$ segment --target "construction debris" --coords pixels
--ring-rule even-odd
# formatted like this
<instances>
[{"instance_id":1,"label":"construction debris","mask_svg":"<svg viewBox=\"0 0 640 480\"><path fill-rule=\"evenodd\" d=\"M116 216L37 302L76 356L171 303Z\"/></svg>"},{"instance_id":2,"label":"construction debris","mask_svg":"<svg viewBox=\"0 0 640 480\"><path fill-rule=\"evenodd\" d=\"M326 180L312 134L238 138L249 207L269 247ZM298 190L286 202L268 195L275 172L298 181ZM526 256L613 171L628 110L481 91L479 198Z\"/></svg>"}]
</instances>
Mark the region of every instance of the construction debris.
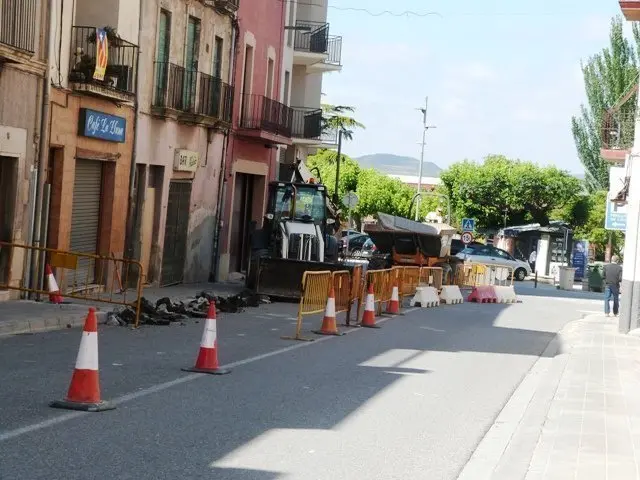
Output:
<instances>
[{"instance_id":1,"label":"construction debris","mask_svg":"<svg viewBox=\"0 0 640 480\"><path fill-rule=\"evenodd\" d=\"M241 313L248 307L257 307L263 303L271 303L267 296L257 294L249 290L245 290L238 294L225 297L214 295L204 291L199 293L196 298L185 301L173 301L168 297L164 297L158 300L155 305L145 298L141 299L140 315L139 324L160 325L165 326L179 324L184 325L186 320L196 318L205 320L210 303L215 303L217 312L234 313ZM114 325L127 326L135 323L135 307L125 307L108 313L106 323L108 325Z\"/></svg>"}]
</instances>

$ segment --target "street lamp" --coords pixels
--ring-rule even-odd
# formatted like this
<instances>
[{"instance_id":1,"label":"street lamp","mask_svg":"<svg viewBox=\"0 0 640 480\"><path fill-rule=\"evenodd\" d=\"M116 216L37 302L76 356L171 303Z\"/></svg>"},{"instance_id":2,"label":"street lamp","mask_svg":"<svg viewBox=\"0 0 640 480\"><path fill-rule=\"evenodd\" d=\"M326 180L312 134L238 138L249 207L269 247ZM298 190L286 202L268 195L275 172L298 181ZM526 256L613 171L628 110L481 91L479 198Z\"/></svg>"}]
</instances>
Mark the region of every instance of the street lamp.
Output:
<instances>
[{"instance_id":1,"label":"street lamp","mask_svg":"<svg viewBox=\"0 0 640 480\"><path fill-rule=\"evenodd\" d=\"M424 156L426 140L426 134L428 129L432 128L436 128L436 126L427 124L428 97L425 97L425 104L424 108L419 108L423 115L423 127L421 147L421 154L419 168L418 182L417 189L418 193L422 192L421 191L422 185L423 165L424 161ZM419 212L420 208L420 203L419 200L417 204L415 220L418 221Z\"/></svg>"}]
</instances>

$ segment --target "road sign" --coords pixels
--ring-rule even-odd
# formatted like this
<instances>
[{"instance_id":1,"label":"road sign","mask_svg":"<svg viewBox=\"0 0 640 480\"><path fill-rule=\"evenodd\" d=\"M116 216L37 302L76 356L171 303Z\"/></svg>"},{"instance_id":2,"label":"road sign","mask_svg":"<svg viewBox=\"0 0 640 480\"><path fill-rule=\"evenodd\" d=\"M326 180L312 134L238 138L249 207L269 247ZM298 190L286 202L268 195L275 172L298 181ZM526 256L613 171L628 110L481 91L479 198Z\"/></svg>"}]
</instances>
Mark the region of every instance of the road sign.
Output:
<instances>
[{"instance_id":1,"label":"road sign","mask_svg":"<svg viewBox=\"0 0 640 480\"><path fill-rule=\"evenodd\" d=\"M475 231L475 219L469 218L463 218L462 221L462 231L465 232L471 232Z\"/></svg>"},{"instance_id":2,"label":"road sign","mask_svg":"<svg viewBox=\"0 0 640 480\"><path fill-rule=\"evenodd\" d=\"M472 234L472 233L467 231L462 234L461 239L464 244L467 245L473 242L474 238Z\"/></svg>"},{"instance_id":3,"label":"road sign","mask_svg":"<svg viewBox=\"0 0 640 480\"><path fill-rule=\"evenodd\" d=\"M353 192L347 192L342 199L343 204L348 208L351 209L357 206L359 199L357 195Z\"/></svg>"}]
</instances>

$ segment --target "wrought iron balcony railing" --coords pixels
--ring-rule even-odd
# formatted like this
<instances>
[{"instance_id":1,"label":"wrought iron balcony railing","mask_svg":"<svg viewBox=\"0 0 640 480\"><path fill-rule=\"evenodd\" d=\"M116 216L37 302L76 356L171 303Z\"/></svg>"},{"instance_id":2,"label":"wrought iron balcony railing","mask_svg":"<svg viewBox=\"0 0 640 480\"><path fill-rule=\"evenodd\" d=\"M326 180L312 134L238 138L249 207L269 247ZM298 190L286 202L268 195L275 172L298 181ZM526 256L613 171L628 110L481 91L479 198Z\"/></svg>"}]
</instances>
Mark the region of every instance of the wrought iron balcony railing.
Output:
<instances>
[{"instance_id":1,"label":"wrought iron balcony railing","mask_svg":"<svg viewBox=\"0 0 640 480\"><path fill-rule=\"evenodd\" d=\"M31 53L35 53L36 35L36 25L38 0L0 0L0 43L7 45L16 49Z\"/></svg>"},{"instance_id":2,"label":"wrought iron balcony railing","mask_svg":"<svg viewBox=\"0 0 640 480\"><path fill-rule=\"evenodd\" d=\"M292 130L293 110L285 104L261 95L251 94L243 94L240 122L240 127L245 129L262 130L278 135L291 138Z\"/></svg>"},{"instance_id":3,"label":"wrought iron balcony railing","mask_svg":"<svg viewBox=\"0 0 640 480\"><path fill-rule=\"evenodd\" d=\"M324 62L328 64L337 66L341 65L342 38L341 36L330 36L328 40L328 44L327 51L328 57Z\"/></svg>"},{"instance_id":4,"label":"wrought iron balcony railing","mask_svg":"<svg viewBox=\"0 0 640 480\"><path fill-rule=\"evenodd\" d=\"M197 112L202 115L219 119L228 123L232 122L233 98L234 87L211 75L200 73L198 89L198 103Z\"/></svg>"},{"instance_id":5,"label":"wrought iron balcony railing","mask_svg":"<svg viewBox=\"0 0 640 480\"><path fill-rule=\"evenodd\" d=\"M181 66L168 62L155 62L155 70L153 106L217 119L230 123L232 118L233 96L233 87L219 79L210 75L192 70L188 70Z\"/></svg>"},{"instance_id":6,"label":"wrought iron balcony railing","mask_svg":"<svg viewBox=\"0 0 640 480\"><path fill-rule=\"evenodd\" d=\"M602 148L608 150L628 150L633 147L634 139L636 117L635 112L618 112L607 112L604 114L601 132L601 138Z\"/></svg>"},{"instance_id":7,"label":"wrought iron balcony railing","mask_svg":"<svg viewBox=\"0 0 640 480\"><path fill-rule=\"evenodd\" d=\"M322 116L322 109L318 108L300 107L292 107L292 137L308 139L319 139L322 134L323 121Z\"/></svg>"},{"instance_id":8,"label":"wrought iron balcony railing","mask_svg":"<svg viewBox=\"0 0 640 480\"><path fill-rule=\"evenodd\" d=\"M296 27L294 41L294 49L307 52L324 54L327 53L329 37L329 24L327 23L304 21L298 20L295 25Z\"/></svg>"},{"instance_id":9,"label":"wrought iron balcony railing","mask_svg":"<svg viewBox=\"0 0 640 480\"><path fill-rule=\"evenodd\" d=\"M105 57L98 58L99 50L97 44L98 40L96 27L74 26L72 29L69 82L80 84L93 84L106 88L134 95L136 91L137 72L136 67L138 52L138 46L120 38L111 31L107 29L106 69L102 72L96 68L98 61L103 62Z\"/></svg>"},{"instance_id":10,"label":"wrought iron balcony railing","mask_svg":"<svg viewBox=\"0 0 640 480\"><path fill-rule=\"evenodd\" d=\"M185 80L185 68L181 66L168 62L155 62L154 94L152 103L154 107L166 108L181 111L185 110L187 104L185 97L189 96L185 92L187 84Z\"/></svg>"}]
</instances>

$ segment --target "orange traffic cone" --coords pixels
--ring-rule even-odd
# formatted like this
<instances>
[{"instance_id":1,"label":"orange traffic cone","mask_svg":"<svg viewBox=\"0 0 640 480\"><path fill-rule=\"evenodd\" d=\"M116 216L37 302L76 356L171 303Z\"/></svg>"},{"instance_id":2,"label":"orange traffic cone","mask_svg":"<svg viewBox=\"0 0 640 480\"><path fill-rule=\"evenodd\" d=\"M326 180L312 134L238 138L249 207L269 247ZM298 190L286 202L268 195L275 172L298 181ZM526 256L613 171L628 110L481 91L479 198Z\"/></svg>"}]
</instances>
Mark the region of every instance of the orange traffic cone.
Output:
<instances>
[{"instance_id":1,"label":"orange traffic cone","mask_svg":"<svg viewBox=\"0 0 640 480\"><path fill-rule=\"evenodd\" d=\"M393 314L399 314L400 312L399 292L397 279L393 287L391 299L387 307L386 313Z\"/></svg>"},{"instance_id":2,"label":"orange traffic cone","mask_svg":"<svg viewBox=\"0 0 640 480\"><path fill-rule=\"evenodd\" d=\"M46 271L47 281L49 293L49 300L51 303L60 304L63 302L63 298L60 294L60 291L56 280L52 270L49 264L46 264Z\"/></svg>"},{"instance_id":3,"label":"orange traffic cone","mask_svg":"<svg viewBox=\"0 0 640 480\"><path fill-rule=\"evenodd\" d=\"M369 285L365 303L365 309L363 315L362 320L360 324L362 327L373 328L380 328L375 322L375 305L374 290L373 283L370 283Z\"/></svg>"},{"instance_id":4,"label":"orange traffic cone","mask_svg":"<svg viewBox=\"0 0 640 480\"><path fill-rule=\"evenodd\" d=\"M336 315L335 292L333 287L331 287L327 301L324 317L322 323L321 329L313 331L314 333L322 335L330 335L339 336L344 334L339 332L337 328L336 319Z\"/></svg>"},{"instance_id":5,"label":"orange traffic cone","mask_svg":"<svg viewBox=\"0 0 640 480\"><path fill-rule=\"evenodd\" d=\"M222 369L219 368L217 352L217 337L216 314L215 304L211 302L206 319L198 356L196 360L195 366L188 368L182 368L183 371L221 375L230 373L230 370Z\"/></svg>"},{"instance_id":6,"label":"orange traffic cone","mask_svg":"<svg viewBox=\"0 0 640 480\"><path fill-rule=\"evenodd\" d=\"M51 402L50 407L95 412L114 409L116 407L101 400L99 377L98 344L97 321L94 308L90 308L84 325L82 337L70 386L65 400Z\"/></svg>"}]
</instances>

